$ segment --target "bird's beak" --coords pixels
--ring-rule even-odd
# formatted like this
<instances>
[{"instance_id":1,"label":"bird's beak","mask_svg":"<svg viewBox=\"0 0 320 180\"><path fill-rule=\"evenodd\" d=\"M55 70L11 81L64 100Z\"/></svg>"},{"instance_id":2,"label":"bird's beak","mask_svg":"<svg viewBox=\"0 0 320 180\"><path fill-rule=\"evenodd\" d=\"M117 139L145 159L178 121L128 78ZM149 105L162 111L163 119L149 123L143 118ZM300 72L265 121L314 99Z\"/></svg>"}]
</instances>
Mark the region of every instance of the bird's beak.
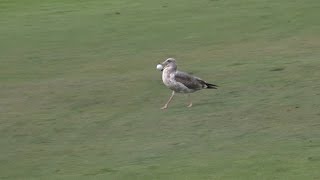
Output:
<instances>
[{"instance_id":1,"label":"bird's beak","mask_svg":"<svg viewBox=\"0 0 320 180\"><path fill-rule=\"evenodd\" d=\"M163 71L164 70L164 66L163 63L159 63L162 67L163 68L159 71Z\"/></svg>"}]
</instances>

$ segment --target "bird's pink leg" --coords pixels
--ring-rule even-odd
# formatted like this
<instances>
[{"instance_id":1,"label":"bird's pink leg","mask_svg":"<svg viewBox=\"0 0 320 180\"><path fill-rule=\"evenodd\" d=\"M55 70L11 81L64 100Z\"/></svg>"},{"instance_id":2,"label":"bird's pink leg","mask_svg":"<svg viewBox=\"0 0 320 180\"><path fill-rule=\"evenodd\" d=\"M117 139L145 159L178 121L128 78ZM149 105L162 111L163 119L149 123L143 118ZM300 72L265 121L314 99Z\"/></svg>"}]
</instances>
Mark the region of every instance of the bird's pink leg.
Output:
<instances>
[{"instance_id":1,"label":"bird's pink leg","mask_svg":"<svg viewBox=\"0 0 320 180\"><path fill-rule=\"evenodd\" d=\"M172 91L172 94L167 102L161 109L165 109L169 106L168 105L172 99L175 93L176 92Z\"/></svg>"},{"instance_id":2,"label":"bird's pink leg","mask_svg":"<svg viewBox=\"0 0 320 180\"><path fill-rule=\"evenodd\" d=\"M192 103L190 96L190 94L188 94L189 105L186 107L190 107L188 108L192 107L193 104Z\"/></svg>"}]
</instances>

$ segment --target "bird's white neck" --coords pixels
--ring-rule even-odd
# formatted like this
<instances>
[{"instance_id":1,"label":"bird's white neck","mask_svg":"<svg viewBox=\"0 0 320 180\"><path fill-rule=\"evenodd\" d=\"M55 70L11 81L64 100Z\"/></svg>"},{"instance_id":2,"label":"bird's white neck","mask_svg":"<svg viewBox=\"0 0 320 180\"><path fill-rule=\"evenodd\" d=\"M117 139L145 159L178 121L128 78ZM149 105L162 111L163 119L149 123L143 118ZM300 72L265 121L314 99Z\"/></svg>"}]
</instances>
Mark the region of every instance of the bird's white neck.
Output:
<instances>
[{"instance_id":1,"label":"bird's white neck","mask_svg":"<svg viewBox=\"0 0 320 180\"><path fill-rule=\"evenodd\" d=\"M165 68L162 73L162 79L164 84L168 86L170 83L170 81L173 81L171 80L174 76L174 72L175 74L176 70L172 68Z\"/></svg>"}]
</instances>

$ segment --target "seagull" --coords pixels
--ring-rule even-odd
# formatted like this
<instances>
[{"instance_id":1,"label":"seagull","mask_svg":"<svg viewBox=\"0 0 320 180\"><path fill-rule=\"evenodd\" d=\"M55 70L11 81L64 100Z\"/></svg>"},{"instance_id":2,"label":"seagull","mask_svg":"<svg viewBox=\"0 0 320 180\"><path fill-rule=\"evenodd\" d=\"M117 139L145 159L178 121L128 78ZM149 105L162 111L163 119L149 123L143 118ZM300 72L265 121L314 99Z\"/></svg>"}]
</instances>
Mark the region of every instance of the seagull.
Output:
<instances>
[{"instance_id":1,"label":"seagull","mask_svg":"<svg viewBox=\"0 0 320 180\"><path fill-rule=\"evenodd\" d=\"M204 89L217 89L218 85L208 83L200 78L181 71L177 71L176 59L172 58L168 58L163 62L157 65L157 69L162 71L162 80L165 86L166 86L173 91L169 99L166 103L161 109L167 109L168 105L171 101L175 93L192 93L199 90ZM187 107L192 107L192 102L190 98L190 94L188 94L189 104Z\"/></svg>"}]
</instances>

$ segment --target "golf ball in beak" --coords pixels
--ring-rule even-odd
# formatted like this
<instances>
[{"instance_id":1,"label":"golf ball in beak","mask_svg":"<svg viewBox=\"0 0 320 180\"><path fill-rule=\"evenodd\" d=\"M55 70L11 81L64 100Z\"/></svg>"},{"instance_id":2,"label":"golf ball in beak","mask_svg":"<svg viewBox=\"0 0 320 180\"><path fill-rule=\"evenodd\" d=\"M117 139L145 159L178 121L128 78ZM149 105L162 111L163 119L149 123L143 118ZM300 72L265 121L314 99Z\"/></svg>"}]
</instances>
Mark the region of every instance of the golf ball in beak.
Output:
<instances>
[{"instance_id":1,"label":"golf ball in beak","mask_svg":"<svg viewBox=\"0 0 320 180\"><path fill-rule=\"evenodd\" d=\"M156 67L156 69L161 71L162 69L163 71L163 66L160 64L159 63Z\"/></svg>"}]
</instances>

